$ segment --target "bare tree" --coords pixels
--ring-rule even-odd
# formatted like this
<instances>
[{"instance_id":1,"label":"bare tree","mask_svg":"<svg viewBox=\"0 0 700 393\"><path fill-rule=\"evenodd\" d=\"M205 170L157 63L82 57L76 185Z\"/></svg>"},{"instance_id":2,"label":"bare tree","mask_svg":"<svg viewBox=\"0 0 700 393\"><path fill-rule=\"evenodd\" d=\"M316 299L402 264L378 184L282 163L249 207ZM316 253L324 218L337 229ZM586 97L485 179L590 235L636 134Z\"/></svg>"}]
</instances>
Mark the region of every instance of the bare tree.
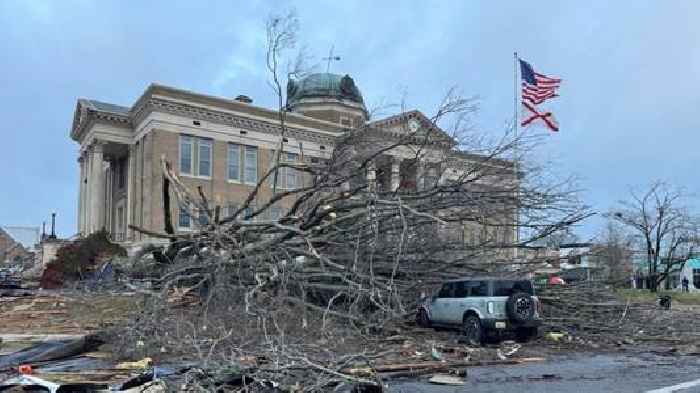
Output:
<instances>
[{"instance_id":1,"label":"bare tree","mask_svg":"<svg viewBox=\"0 0 700 393\"><path fill-rule=\"evenodd\" d=\"M625 285L631 278L634 248L635 244L634 236L630 234L626 227L615 220L608 219L605 226L599 235L593 251L593 256L596 260L598 265L605 269L608 281L615 285Z\"/></svg>"},{"instance_id":2,"label":"bare tree","mask_svg":"<svg viewBox=\"0 0 700 393\"><path fill-rule=\"evenodd\" d=\"M645 191L631 190L629 200L621 201L618 208L608 216L627 227L637 235L646 254L647 269L650 291L656 292L659 284L673 273L681 270L686 260L691 248L696 243L697 223L690 214L685 204L687 196L680 189L661 181L655 181Z\"/></svg>"},{"instance_id":3,"label":"bare tree","mask_svg":"<svg viewBox=\"0 0 700 393\"><path fill-rule=\"evenodd\" d=\"M280 146L274 162L240 207L221 219L217 213L201 230L186 234L146 233L152 236L174 240L166 254L172 257L167 273L158 278L164 294L177 286L187 286L187 292L207 287L206 313L213 313L216 296L230 315L230 298L240 298L242 306L235 323L252 320L263 337L240 339L228 353L264 351L275 367L259 371L265 379L279 378L280 370L310 369L321 376L309 391L349 378L338 371L348 361L371 358L372 354L353 354L339 358L330 369L306 345L298 344L299 337L337 334L332 327L353 328L357 335L381 329L412 314L419 288L432 286L446 279L474 272L496 272L519 276L526 267L513 261L513 249L527 246L567 228L591 215L590 210L579 200L570 180L546 176L546 169L521 164L517 173L511 159L516 143L520 152L536 147L538 137L521 135L516 141L508 131L488 138L468 120L477 113L476 99L459 95L455 89L448 90L433 116L428 118L416 112L406 113L387 122L371 122L337 134L328 160L290 162L280 159L286 125L283 83L278 73L279 53L296 41L297 18L293 15L283 18L272 18L268 23L268 68L279 104ZM209 210L205 193L188 189L163 157L162 168L170 189L182 207L192 212ZM296 171L302 180L296 189L274 190L268 202L252 204L262 189L273 185L280 169ZM393 171L386 161L399 151L403 156L405 178L395 185ZM282 200L291 200L291 206L280 219L271 217L270 209ZM411 116L421 123L416 130L401 122L401 116ZM222 321L222 336L228 341L239 339L230 333L231 326ZM389 129L384 124L402 124L399 129ZM255 350L249 349L251 342L259 343ZM315 320L316 328L308 329Z\"/></svg>"}]
</instances>

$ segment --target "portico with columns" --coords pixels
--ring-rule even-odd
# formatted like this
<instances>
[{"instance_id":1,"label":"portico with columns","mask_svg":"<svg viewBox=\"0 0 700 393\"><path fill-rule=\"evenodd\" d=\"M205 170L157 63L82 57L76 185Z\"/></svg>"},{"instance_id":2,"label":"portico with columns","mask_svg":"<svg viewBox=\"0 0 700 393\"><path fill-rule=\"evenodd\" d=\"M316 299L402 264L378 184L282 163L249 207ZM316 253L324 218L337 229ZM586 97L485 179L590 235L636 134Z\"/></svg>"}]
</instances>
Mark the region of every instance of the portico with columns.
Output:
<instances>
[{"instance_id":1,"label":"portico with columns","mask_svg":"<svg viewBox=\"0 0 700 393\"><path fill-rule=\"evenodd\" d=\"M127 241L128 213L131 178L130 157L132 133L128 120L126 108L89 100L79 100L71 135L80 145L78 160L80 176L79 178L77 227L79 235L86 236L105 229L114 241L122 242Z\"/></svg>"}]
</instances>

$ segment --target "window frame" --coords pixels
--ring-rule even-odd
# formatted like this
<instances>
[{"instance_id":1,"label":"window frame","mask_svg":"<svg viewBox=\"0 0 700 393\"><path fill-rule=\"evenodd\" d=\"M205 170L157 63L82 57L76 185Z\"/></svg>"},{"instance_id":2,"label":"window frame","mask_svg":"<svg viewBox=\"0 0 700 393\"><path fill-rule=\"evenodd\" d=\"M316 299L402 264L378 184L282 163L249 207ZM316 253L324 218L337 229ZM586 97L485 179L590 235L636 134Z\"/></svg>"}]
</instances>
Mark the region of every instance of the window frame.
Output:
<instances>
[{"instance_id":1,"label":"window frame","mask_svg":"<svg viewBox=\"0 0 700 393\"><path fill-rule=\"evenodd\" d=\"M257 146L244 145L243 154L243 168L242 166L243 174L242 179L244 184L253 186L257 185L259 176L259 156L258 152L259 150ZM249 167L248 154L250 152L255 152L255 158L253 162L255 163L254 171L255 175L255 179L251 181L248 178L248 169L254 169Z\"/></svg>"},{"instance_id":2,"label":"window frame","mask_svg":"<svg viewBox=\"0 0 700 393\"><path fill-rule=\"evenodd\" d=\"M210 225L210 220L208 215L207 212L201 211L198 212L197 221L197 225L200 227L206 227Z\"/></svg>"},{"instance_id":3,"label":"window frame","mask_svg":"<svg viewBox=\"0 0 700 393\"><path fill-rule=\"evenodd\" d=\"M291 190L295 190L302 187L303 181L302 174L303 173L294 168L286 167L282 167L277 169L277 180L276 189L286 191ZM280 163L299 163L301 158L300 153L283 151L280 157ZM277 151L273 149L268 170L272 170L275 165ZM274 184L275 176L273 172L269 178L269 184L271 188L275 186ZM294 180L294 185L290 188L289 183L290 176L293 176Z\"/></svg>"},{"instance_id":4,"label":"window frame","mask_svg":"<svg viewBox=\"0 0 700 393\"><path fill-rule=\"evenodd\" d=\"M242 149L244 145L238 144L229 141L227 151L227 181L234 183L239 184L243 183L243 167L242 163L243 159ZM237 161L236 167L237 169L237 178L231 178L231 165L234 160L232 160L232 152L237 150Z\"/></svg>"},{"instance_id":5,"label":"window frame","mask_svg":"<svg viewBox=\"0 0 700 393\"><path fill-rule=\"evenodd\" d=\"M210 138L194 136L190 134L181 133L183 134L179 134L179 146L178 153L179 171L180 175L188 177L212 180L214 153L214 140ZM209 158L207 167L208 171L208 175L202 175L201 172L202 165L201 150L204 146L208 147L209 153ZM182 170L186 168L183 165L183 145L188 145L190 150L189 164L189 168L186 172Z\"/></svg>"},{"instance_id":6,"label":"window frame","mask_svg":"<svg viewBox=\"0 0 700 393\"><path fill-rule=\"evenodd\" d=\"M213 162L213 140L206 138L197 138L197 171L197 177L204 178L212 178ZM202 174L202 162L203 164L202 155L202 148L207 146L209 153L208 161L206 161L208 165L207 168L208 172L207 176Z\"/></svg>"},{"instance_id":7,"label":"window frame","mask_svg":"<svg viewBox=\"0 0 700 393\"><path fill-rule=\"evenodd\" d=\"M179 206L178 217L178 229L181 230L185 230L187 231L192 230L192 217L187 210L187 209L182 206ZM182 225L183 223L183 218L186 217L187 219L187 225Z\"/></svg>"},{"instance_id":8,"label":"window frame","mask_svg":"<svg viewBox=\"0 0 700 393\"><path fill-rule=\"evenodd\" d=\"M187 134L179 134L179 174L189 176L194 176L194 170L193 166L194 160L194 141L195 137ZM183 146L186 141L189 146L189 167L187 172L183 171Z\"/></svg>"},{"instance_id":9,"label":"window frame","mask_svg":"<svg viewBox=\"0 0 700 393\"><path fill-rule=\"evenodd\" d=\"M284 171L284 185L282 188L286 190L294 190L299 188L299 172L295 168L285 167L281 169L285 170ZM286 163L294 163L298 162L300 157L298 153L285 152ZM292 186L289 185L290 175L294 180L294 185Z\"/></svg>"}]
</instances>

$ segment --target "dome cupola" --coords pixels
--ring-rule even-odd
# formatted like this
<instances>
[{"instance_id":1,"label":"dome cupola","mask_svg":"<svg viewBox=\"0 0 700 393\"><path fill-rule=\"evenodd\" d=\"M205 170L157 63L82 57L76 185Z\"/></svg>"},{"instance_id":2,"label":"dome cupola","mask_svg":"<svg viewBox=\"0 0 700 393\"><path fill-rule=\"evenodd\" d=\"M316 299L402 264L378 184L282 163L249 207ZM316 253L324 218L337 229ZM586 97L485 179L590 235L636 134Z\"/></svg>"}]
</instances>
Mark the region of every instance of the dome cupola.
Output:
<instances>
[{"instance_id":1,"label":"dome cupola","mask_svg":"<svg viewBox=\"0 0 700 393\"><path fill-rule=\"evenodd\" d=\"M357 127L363 124L367 119L367 113L361 93L350 76L327 73L315 73L299 79L291 79L287 85L287 108L292 111L320 119L337 123L347 127Z\"/></svg>"}]
</instances>

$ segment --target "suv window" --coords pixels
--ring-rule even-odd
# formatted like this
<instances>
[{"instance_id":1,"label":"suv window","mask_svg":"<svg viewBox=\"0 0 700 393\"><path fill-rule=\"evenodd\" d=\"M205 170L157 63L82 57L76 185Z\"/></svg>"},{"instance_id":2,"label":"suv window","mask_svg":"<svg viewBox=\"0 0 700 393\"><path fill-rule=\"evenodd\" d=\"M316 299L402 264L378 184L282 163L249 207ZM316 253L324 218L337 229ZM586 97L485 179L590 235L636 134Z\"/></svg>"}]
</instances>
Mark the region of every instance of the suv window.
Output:
<instances>
[{"instance_id":1,"label":"suv window","mask_svg":"<svg viewBox=\"0 0 700 393\"><path fill-rule=\"evenodd\" d=\"M463 282L458 282L456 286L455 291L454 297L458 298L462 298L470 296L469 295L469 291L471 282L467 281L461 281Z\"/></svg>"},{"instance_id":2,"label":"suv window","mask_svg":"<svg viewBox=\"0 0 700 393\"><path fill-rule=\"evenodd\" d=\"M453 297L457 298L472 297L484 297L488 296L488 281L462 281L454 283L454 288Z\"/></svg>"},{"instance_id":3,"label":"suv window","mask_svg":"<svg viewBox=\"0 0 700 393\"><path fill-rule=\"evenodd\" d=\"M438 298L448 298L452 297L453 291L454 283L445 283L443 285L438 293Z\"/></svg>"},{"instance_id":4,"label":"suv window","mask_svg":"<svg viewBox=\"0 0 700 393\"><path fill-rule=\"evenodd\" d=\"M473 281L475 282L471 282L471 291L470 296L475 297L485 297L489 296L488 285L488 281Z\"/></svg>"},{"instance_id":5,"label":"suv window","mask_svg":"<svg viewBox=\"0 0 700 393\"><path fill-rule=\"evenodd\" d=\"M530 295L534 295L534 290L532 284L529 280L495 280L493 283L493 296L509 296L516 292L522 292L526 293Z\"/></svg>"}]
</instances>

